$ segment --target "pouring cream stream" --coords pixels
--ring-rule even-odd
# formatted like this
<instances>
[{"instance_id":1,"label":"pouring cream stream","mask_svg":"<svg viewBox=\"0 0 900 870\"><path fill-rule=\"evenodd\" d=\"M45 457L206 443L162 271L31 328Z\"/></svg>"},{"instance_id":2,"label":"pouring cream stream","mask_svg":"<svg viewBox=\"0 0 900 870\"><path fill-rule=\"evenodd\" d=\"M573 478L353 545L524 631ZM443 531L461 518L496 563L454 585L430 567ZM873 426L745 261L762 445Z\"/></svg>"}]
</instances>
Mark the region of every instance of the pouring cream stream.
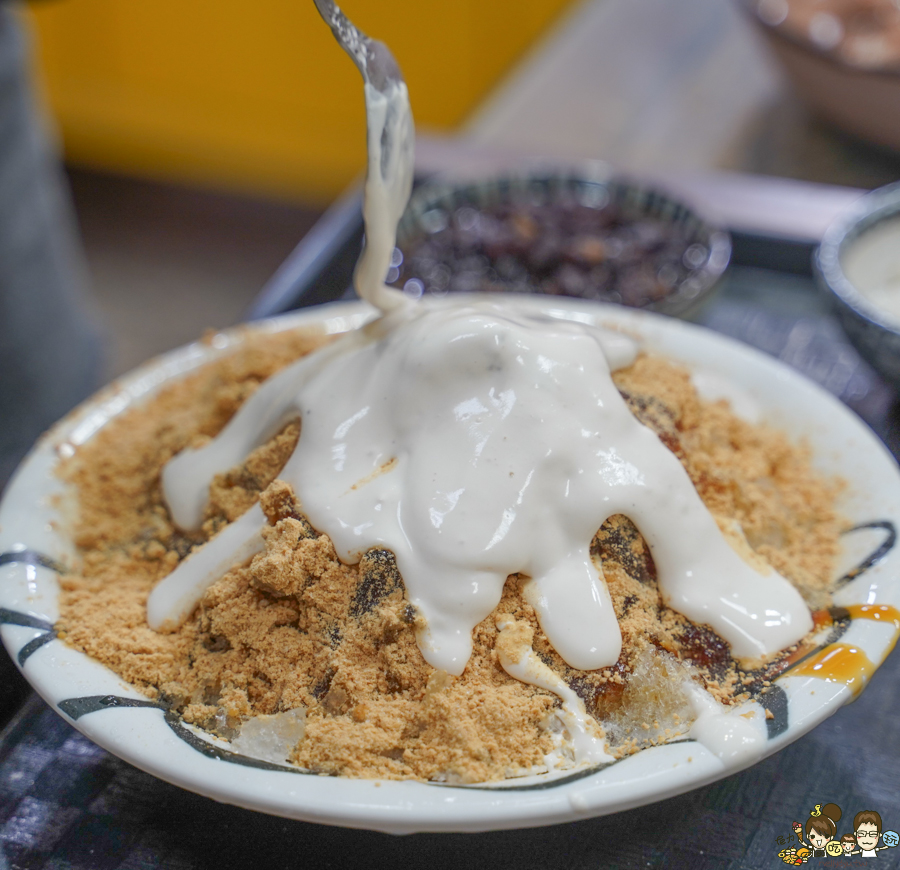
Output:
<instances>
[{"instance_id":1,"label":"pouring cream stream","mask_svg":"<svg viewBox=\"0 0 900 870\"><path fill-rule=\"evenodd\" d=\"M539 316L509 300L446 300L436 304L415 303L384 283L399 219L409 195L413 166L412 123L406 87L399 77L380 90L366 81L369 158L365 197L366 246L354 276L358 294L383 312L380 318L286 368L263 384L210 445L175 456L163 470L163 491L176 524L188 530L200 526L212 476L235 465L292 419L302 419L299 444L279 476L291 484L313 526L331 537L340 559L353 564L372 546L393 551L410 600L425 621L417 642L430 665L459 676L472 653L472 629L498 605L507 575L527 575L525 591L551 644L570 666L585 670L614 665L621 652L621 636L606 584L589 556L592 536L609 516L622 512L635 522L651 549L664 602L694 622L708 624L730 644L735 657L767 656L796 642L813 627L809 612L796 589L773 570L761 575L729 546L677 458L631 414L609 375L634 360L638 346L625 336L579 323ZM263 513L257 505L184 561L153 590L148 602L148 623L156 630L172 629L186 619L211 583L262 548ZM553 689L544 675L530 679L527 651L503 664L514 677Z\"/></svg>"}]
</instances>

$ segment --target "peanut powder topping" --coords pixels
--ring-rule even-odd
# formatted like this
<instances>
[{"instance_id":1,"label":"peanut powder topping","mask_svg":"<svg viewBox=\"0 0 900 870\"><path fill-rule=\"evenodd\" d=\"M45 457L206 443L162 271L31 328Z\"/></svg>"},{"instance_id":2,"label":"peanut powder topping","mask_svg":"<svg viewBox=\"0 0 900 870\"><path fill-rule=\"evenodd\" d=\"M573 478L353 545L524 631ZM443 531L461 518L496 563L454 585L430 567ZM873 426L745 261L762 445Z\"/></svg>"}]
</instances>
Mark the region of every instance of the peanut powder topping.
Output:
<instances>
[{"instance_id":1,"label":"peanut powder topping","mask_svg":"<svg viewBox=\"0 0 900 870\"><path fill-rule=\"evenodd\" d=\"M162 699L192 724L234 739L249 718L302 710L302 736L289 752L289 761L314 772L363 777L471 782L502 779L566 762L561 699L550 690L512 678L500 660L517 661L513 640L526 637L537 658L578 695L617 757L688 731L692 715L690 700L677 682L691 680L727 705L762 687L778 671L778 662L735 662L728 645L707 626L693 624L663 603L648 546L628 517L615 514L596 532L590 555L602 570L622 636L622 651L616 664L588 672L571 668L552 648L522 590L528 578L510 575L497 608L474 628L472 657L456 678L425 663L415 639L421 617L410 604L392 552L372 548L356 566L341 563L330 540L310 526L291 488L277 476L298 442L299 424L293 421L241 463L214 479L202 527L192 534L177 530L164 507L159 480L161 467L177 452L213 438L264 379L323 341L303 332L249 338L237 353L209 365L112 421L63 465L63 475L77 490L80 509L73 536L81 551L80 565L62 578L60 637L94 657L151 697ZM770 428L741 421L724 404L700 401L685 370L663 360L643 355L613 378L633 414L656 433L679 459L720 528L745 561L772 567L793 584L813 610L827 607L841 521L833 509L838 486L813 472L807 451ZM263 550L210 586L190 618L172 634L157 634L145 622L148 593L189 554L258 501L267 520Z\"/></svg>"}]
</instances>

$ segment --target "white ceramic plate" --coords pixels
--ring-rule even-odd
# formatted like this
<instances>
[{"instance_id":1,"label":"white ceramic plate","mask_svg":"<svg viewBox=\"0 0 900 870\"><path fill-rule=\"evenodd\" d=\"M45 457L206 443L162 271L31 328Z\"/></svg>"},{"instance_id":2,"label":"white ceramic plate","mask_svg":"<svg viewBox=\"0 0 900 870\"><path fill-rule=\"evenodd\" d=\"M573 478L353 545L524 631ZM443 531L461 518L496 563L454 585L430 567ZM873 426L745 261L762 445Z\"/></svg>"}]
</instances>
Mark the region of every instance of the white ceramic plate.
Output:
<instances>
[{"instance_id":1,"label":"white ceramic plate","mask_svg":"<svg viewBox=\"0 0 900 870\"><path fill-rule=\"evenodd\" d=\"M74 554L65 532L66 492L53 473L60 456L92 437L103 425L168 382L239 345L249 329L279 331L303 324L332 333L356 327L372 314L361 302L315 308L215 336L210 344L193 344L151 362L105 389L54 427L38 443L10 483L0 510L0 636L27 678L48 703L90 739L134 765L175 784L225 802L286 817L400 833L419 831L476 831L544 825L615 812L666 798L731 774L749 762L722 759L690 739L649 749L600 769L510 781L504 785L464 787L416 782L379 782L317 776L235 755L226 742L203 736L136 692L109 670L53 638L58 592L56 567ZM755 411L794 438L808 438L818 467L826 474L840 474L849 484L840 508L854 525L864 527L846 535L846 568L867 564L839 586L836 604L900 604L900 551L893 547L900 513L900 476L893 458L865 426L829 394L771 358L731 340L683 322L624 309L537 297L527 302L557 316L621 327L639 336L645 348L687 364L705 391L727 391L747 414ZM765 702L776 715L764 725L762 758L801 736L849 700L852 694L844 683L786 673ZM896 633L892 622L843 618L834 631L878 665L891 649Z\"/></svg>"}]
</instances>

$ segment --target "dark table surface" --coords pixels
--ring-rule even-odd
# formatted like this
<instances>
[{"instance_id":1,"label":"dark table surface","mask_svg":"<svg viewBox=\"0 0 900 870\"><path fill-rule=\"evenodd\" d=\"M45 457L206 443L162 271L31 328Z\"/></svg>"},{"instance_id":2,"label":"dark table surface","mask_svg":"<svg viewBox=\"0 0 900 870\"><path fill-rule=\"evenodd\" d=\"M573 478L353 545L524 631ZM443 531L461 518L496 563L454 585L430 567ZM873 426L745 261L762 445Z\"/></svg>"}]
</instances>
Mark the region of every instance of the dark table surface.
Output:
<instances>
[{"instance_id":1,"label":"dark table surface","mask_svg":"<svg viewBox=\"0 0 900 870\"><path fill-rule=\"evenodd\" d=\"M509 868L672 868L753 870L784 866L777 853L790 844L792 821L805 821L816 804L837 803L845 813L838 834L849 832L856 812L873 809L881 813L885 830L900 830L900 655L887 659L860 698L776 755L739 774L676 798L616 815L544 828L481 834L392 836L284 820L216 803L151 777L92 744L35 696L29 696L6 659L0 665L0 721L19 709L0 737L0 870L174 870L372 866L406 868L490 867L494 870ZM894 392L859 359L808 276L742 267L731 270L716 300L699 319L708 326L756 346L804 372L853 407L898 456L900 449L900 416ZM899 847L879 852L877 867L900 867ZM869 866L866 858L809 858L843 867Z\"/></svg>"}]
</instances>

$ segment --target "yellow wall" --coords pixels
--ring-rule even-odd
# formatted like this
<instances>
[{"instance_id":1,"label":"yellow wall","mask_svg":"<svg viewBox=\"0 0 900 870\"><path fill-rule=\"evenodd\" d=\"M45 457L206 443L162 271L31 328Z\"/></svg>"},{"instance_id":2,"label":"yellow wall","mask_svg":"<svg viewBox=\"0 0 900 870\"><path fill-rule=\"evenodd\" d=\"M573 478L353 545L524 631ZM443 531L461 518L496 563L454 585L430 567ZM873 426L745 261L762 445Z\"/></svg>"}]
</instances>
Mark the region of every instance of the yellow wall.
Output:
<instances>
[{"instance_id":1,"label":"yellow wall","mask_svg":"<svg viewBox=\"0 0 900 870\"><path fill-rule=\"evenodd\" d=\"M44 83L70 162L130 173L297 198L324 200L339 191L364 166L364 115L361 78L307 0L55 0L31 5ZM408 82L416 121L420 126L448 130L459 124L501 75L570 0L346 0L344 10L365 32L390 44Z\"/></svg>"}]
</instances>

